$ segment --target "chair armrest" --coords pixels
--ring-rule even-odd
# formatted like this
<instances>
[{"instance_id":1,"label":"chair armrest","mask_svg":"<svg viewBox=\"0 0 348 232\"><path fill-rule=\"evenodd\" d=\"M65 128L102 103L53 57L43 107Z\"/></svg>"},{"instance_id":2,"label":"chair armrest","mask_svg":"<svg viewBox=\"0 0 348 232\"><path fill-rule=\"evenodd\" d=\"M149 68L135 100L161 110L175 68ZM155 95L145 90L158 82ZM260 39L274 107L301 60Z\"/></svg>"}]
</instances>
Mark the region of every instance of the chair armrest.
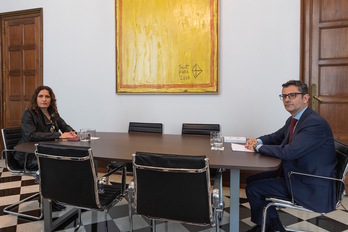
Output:
<instances>
[{"instance_id":1,"label":"chair armrest","mask_svg":"<svg viewBox=\"0 0 348 232\"><path fill-rule=\"evenodd\" d=\"M316 178L331 180L337 181L341 181L341 180L336 178L324 176L316 175L305 173L303 173L291 171L291 172L288 173L289 178L293 175L299 175L311 177Z\"/></svg>"},{"instance_id":2,"label":"chair armrest","mask_svg":"<svg viewBox=\"0 0 348 232\"><path fill-rule=\"evenodd\" d=\"M298 204L294 203L293 203L291 199L285 199L277 197L266 197L265 200L272 203L268 203L267 207L270 206L275 206L278 208L289 208L306 211L309 212L315 212L302 206Z\"/></svg>"},{"instance_id":3,"label":"chair armrest","mask_svg":"<svg viewBox=\"0 0 348 232\"><path fill-rule=\"evenodd\" d=\"M113 162L107 165L107 173L103 175L100 179L102 179L104 177L108 177L113 174L119 170L123 168L125 168L125 163L122 162L118 163L117 163L113 161Z\"/></svg>"},{"instance_id":4,"label":"chair armrest","mask_svg":"<svg viewBox=\"0 0 348 232\"><path fill-rule=\"evenodd\" d=\"M5 158L5 153L8 152L13 152L16 150L12 149L6 149L2 150L2 154L1 152L3 158Z\"/></svg>"},{"instance_id":5,"label":"chair armrest","mask_svg":"<svg viewBox=\"0 0 348 232\"><path fill-rule=\"evenodd\" d=\"M125 163L121 162L118 163L114 161L107 165L107 173L102 176L99 180L98 182L102 185L109 184L109 176L122 169L122 180L121 187L122 185L121 191L123 195L126 189L126 168Z\"/></svg>"},{"instance_id":6,"label":"chair armrest","mask_svg":"<svg viewBox=\"0 0 348 232\"><path fill-rule=\"evenodd\" d=\"M271 201L275 203L288 204L295 204L289 199L285 198L281 198L277 196L278 197L266 197L265 200L267 201Z\"/></svg>"},{"instance_id":7,"label":"chair armrest","mask_svg":"<svg viewBox=\"0 0 348 232\"><path fill-rule=\"evenodd\" d=\"M4 155L6 151L5 149L3 150L2 150L1 154L1 158L4 159L6 157Z\"/></svg>"},{"instance_id":8,"label":"chair armrest","mask_svg":"<svg viewBox=\"0 0 348 232\"><path fill-rule=\"evenodd\" d=\"M103 176L107 177L105 176L109 176L122 168L125 167L125 163L121 162L118 163L114 161L112 162L111 163L107 165L107 173Z\"/></svg>"},{"instance_id":9,"label":"chair armrest","mask_svg":"<svg viewBox=\"0 0 348 232\"><path fill-rule=\"evenodd\" d=\"M340 183L346 184L340 179L331 177L316 175L305 173L291 171L291 172L288 173L290 187L292 203L295 204L295 201L293 193L293 189L291 179L291 177L297 175L301 176L305 176L313 178L321 179L325 180L329 180L337 182L342 182Z\"/></svg>"},{"instance_id":10,"label":"chair armrest","mask_svg":"<svg viewBox=\"0 0 348 232\"><path fill-rule=\"evenodd\" d=\"M24 163L23 161L24 166L23 167L19 165L18 161L12 156L15 154L13 153L17 151L13 149L4 149L2 152L2 157L5 158L5 164L8 169L12 172L12 171L18 173L25 173L32 176L36 177L36 170L27 169L27 165L28 155L33 153L20 152L24 155Z\"/></svg>"}]
</instances>

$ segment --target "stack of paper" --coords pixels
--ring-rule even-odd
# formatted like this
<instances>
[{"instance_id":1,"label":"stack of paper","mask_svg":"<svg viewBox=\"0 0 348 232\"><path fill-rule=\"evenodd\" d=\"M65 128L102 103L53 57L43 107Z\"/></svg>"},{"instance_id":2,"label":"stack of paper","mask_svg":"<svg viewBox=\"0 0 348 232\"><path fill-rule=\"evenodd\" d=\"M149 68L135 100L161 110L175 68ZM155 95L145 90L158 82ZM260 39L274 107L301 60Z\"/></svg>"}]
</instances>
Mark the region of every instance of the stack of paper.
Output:
<instances>
[{"instance_id":1,"label":"stack of paper","mask_svg":"<svg viewBox=\"0 0 348 232\"><path fill-rule=\"evenodd\" d=\"M224 136L224 140L225 142L236 143L240 143L245 144L246 142L246 137L242 137L230 136Z\"/></svg>"},{"instance_id":2,"label":"stack of paper","mask_svg":"<svg viewBox=\"0 0 348 232\"><path fill-rule=\"evenodd\" d=\"M238 151L251 152L255 152L253 151L248 149L244 147L246 146L244 145L239 144L231 143L231 147L233 151Z\"/></svg>"}]
</instances>

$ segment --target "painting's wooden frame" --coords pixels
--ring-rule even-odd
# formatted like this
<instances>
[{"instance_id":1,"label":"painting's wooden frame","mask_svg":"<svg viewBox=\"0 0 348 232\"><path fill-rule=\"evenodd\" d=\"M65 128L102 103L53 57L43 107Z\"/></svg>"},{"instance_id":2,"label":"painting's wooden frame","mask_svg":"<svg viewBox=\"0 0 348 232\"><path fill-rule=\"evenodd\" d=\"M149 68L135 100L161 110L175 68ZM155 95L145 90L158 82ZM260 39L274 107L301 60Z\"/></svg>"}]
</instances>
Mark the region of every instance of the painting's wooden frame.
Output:
<instances>
[{"instance_id":1,"label":"painting's wooden frame","mask_svg":"<svg viewBox=\"0 0 348 232\"><path fill-rule=\"evenodd\" d=\"M219 94L218 66L219 30L219 0L115 0L116 36L116 94Z\"/></svg>"}]
</instances>

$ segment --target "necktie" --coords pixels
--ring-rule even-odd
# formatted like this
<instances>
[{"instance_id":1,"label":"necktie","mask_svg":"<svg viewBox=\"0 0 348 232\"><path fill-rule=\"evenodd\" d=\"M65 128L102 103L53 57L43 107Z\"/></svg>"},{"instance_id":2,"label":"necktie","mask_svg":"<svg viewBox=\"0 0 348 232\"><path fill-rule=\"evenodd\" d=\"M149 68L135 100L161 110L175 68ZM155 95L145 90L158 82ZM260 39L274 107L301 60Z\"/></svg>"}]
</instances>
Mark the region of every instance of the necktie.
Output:
<instances>
[{"instance_id":1,"label":"necktie","mask_svg":"<svg viewBox=\"0 0 348 232\"><path fill-rule=\"evenodd\" d=\"M293 134L294 128L298 120L294 118L291 119L290 130L289 141L290 143Z\"/></svg>"}]
</instances>

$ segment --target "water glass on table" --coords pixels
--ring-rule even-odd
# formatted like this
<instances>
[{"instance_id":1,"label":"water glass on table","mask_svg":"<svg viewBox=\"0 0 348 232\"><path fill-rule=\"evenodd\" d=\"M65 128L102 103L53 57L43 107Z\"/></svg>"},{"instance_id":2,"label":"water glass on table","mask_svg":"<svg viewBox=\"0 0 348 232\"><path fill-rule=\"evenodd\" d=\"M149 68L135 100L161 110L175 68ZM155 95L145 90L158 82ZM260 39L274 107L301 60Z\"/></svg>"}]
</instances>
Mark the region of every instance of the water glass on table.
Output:
<instances>
[{"instance_id":1,"label":"water glass on table","mask_svg":"<svg viewBox=\"0 0 348 232\"><path fill-rule=\"evenodd\" d=\"M96 134L96 129L89 129L90 135L91 136L90 139L93 140L97 139Z\"/></svg>"},{"instance_id":2,"label":"water glass on table","mask_svg":"<svg viewBox=\"0 0 348 232\"><path fill-rule=\"evenodd\" d=\"M80 130L80 141L90 141L91 137L91 135L89 129L86 129L84 128Z\"/></svg>"},{"instance_id":3,"label":"water glass on table","mask_svg":"<svg viewBox=\"0 0 348 232\"><path fill-rule=\"evenodd\" d=\"M211 149L214 150L224 150L223 143L223 138L220 132L212 131L210 134L210 141Z\"/></svg>"}]
</instances>

